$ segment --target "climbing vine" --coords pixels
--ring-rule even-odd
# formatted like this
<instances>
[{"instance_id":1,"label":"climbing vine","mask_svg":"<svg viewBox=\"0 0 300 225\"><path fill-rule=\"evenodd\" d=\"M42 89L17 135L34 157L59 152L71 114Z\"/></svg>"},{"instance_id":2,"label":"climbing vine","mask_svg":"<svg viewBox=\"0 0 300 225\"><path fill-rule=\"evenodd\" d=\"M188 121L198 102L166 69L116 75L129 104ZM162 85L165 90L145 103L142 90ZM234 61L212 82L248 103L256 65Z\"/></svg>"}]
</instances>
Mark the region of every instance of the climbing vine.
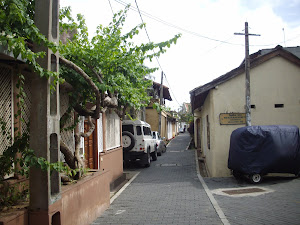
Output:
<instances>
[{"instance_id":1,"label":"climbing vine","mask_svg":"<svg viewBox=\"0 0 300 225\"><path fill-rule=\"evenodd\" d=\"M79 155L79 141L81 137L86 137L93 132L94 126L92 119L98 119L100 113L105 111L109 108L115 110L120 117L124 116L128 108L138 109L149 104L149 98L146 91L152 84L146 77L158 68L149 68L144 65L145 60L150 60L163 54L171 45L176 43L180 35L175 36L167 41L159 43L149 43L137 45L133 42L133 38L144 28L145 24L138 25L125 34L122 29L125 23L129 6L122 11L114 15L112 22L106 27L99 25L96 31L96 35L90 39L84 17L79 14L73 20L69 6L60 10L60 31L62 36L65 35L69 37L57 44L50 41L41 33L34 23L35 6L35 0L1 0L0 5L0 48L5 52L13 54L14 58L23 60L39 77L54 78L54 84L61 83L60 88L67 92L70 99L70 104L66 114L62 115L61 129L67 130L75 128L65 126L67 119L75 115L74 121L78 121L78 116L85 116L88 120L91 128L87 133L75 132L75 149L71 149L64 143L60 142L60 148L65 156L68 167L61 163L49 163L46 159L36 157L33 150L29 149L29 135L19 133L13 141L13 145L8 148L0 159L1 171L0 180L4 179L5 174L9 174L13 169L12 164L19 165L22 169L16 172L26 176L30 167L38 167L44 170L55 170L59 172L63 171L73 176L85 167ZM45 57L46 53L42 51L33 51L33 45L42 45L50 49L55 53L59 51L60 74L45 69L38 63L38 59ZM19 74L19 93L17 97L21 100L18 106L19 110L16 117L21 117L21 109L25 96L23 87L25 76ZM88 105L96 106L94 110L86 105ZM15 156L21 153L21 157ZM2 126L4 121L0 120Z\"/></svg>"},{"instance_id":2,"label":"climbing vine","mask_svg":"<svg viewBox=\"0 0 300 225\"><path fill-rule=\"evenodd\" d=\"M99 25L96 30L96 35L90 39L88 37L88 30L86 26L84 17L78 14L76 20L71 17L71 12L69 7L62 9L60 15L60 28L62 34L70 33L74 35L64 43L60 45L60 52L61 56L73 62L85 71L85 72L94 83L100 91L102 95L107 92L110 97L117 96L118 105L117 112L122 118L126 108L132 108L139 109L144 106L148 105L150 99L146 90L152 85L151 81L145 78L159 68L149 68L144 65L145 60L151 60L155 57L158 57L165 52L167 48L176 43L180 35L177 35L168 41L159 43L149 43L137 45L132 41L137 34L144 28L145 24L138 25L125 34L122 29L126 21L127 13L129 6L113 16L113 21L106 27ZM74 86L73 99L83 103L96 101L92 90L84 79L77 73L62 65L61 74L67 82Z\"/></svg>"},{"instance_id":3,"label":"climbing vine","mask_svg":"<svg viewBox=\"0 0 300 225\"><path fill-rule=\"evenodd\" d=\"M39 45L43 45L49 48L54 52L57 52L58 47L56 43L49 41L44 35L40 33L39 29L35 26L34 21L34 8L35 0L2 0L0 3L0 44L4 49L4 51L6 47L7 52L11 52L15 58L19 57L23 60L38 74L42 77L55 77L54 82L63 82L63 78L59 78L58 73L44 69L37 61L38 58L43 58L47 54L43 51L35 52L33 50L33 43Z\"/></svg>"}]
</instances>

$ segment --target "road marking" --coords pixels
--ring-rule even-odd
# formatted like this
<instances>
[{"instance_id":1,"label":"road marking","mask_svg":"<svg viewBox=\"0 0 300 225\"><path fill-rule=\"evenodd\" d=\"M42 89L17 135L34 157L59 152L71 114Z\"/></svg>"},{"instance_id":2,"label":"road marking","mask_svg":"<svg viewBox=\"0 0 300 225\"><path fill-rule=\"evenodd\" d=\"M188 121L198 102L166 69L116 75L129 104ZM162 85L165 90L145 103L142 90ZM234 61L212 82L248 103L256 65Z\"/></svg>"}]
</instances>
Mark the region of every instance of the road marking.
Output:
<instances>
[{"instance_id":1,"label":"road marking","mask_svg":"<svg viewBox=\"0 0 300 225\"><path fill-rule=\"evenodd\" d=\"M126 186L129 186L139 174L141 172L137 172L137 174L136 174L122 187L110 200L110 204L112 204L115 199L128 187Z\"/></svg>"},{"instance_id":2,"label":"road marking","mask_svg":"<svg viewBox=\"0 0 300 225\"><path fill-rule=\"evenodd\" d=\"M156 164L157 167L160 167L158 166L163 167L180 167L183 165L179 163L172 163L170 164Z\"/></svg>"},{"instance_id":3,"label":"road marking","mask_svg":"<svg viewBox=\"0 0 300 225\"><path fill-rule=\"evenodd\" d=\"M198 162L197 151L195 151L195 157L196 165L197 175L201 183L204 188L205 191L217 213L219 217L224 225L230 225L230 224L222 210L213 196L213 195L206 184L200 173L199 168Z\"/></svg>"},{"instance_id":4,"label":"road marking","mask_svg":"<svg viewBox=\"0 0 300 225\"><path fill-rule=\"evenodd\" d=\"M114 214L117 215L124 213L126 210L119 210Z\"/></svg>"}]
</instances>

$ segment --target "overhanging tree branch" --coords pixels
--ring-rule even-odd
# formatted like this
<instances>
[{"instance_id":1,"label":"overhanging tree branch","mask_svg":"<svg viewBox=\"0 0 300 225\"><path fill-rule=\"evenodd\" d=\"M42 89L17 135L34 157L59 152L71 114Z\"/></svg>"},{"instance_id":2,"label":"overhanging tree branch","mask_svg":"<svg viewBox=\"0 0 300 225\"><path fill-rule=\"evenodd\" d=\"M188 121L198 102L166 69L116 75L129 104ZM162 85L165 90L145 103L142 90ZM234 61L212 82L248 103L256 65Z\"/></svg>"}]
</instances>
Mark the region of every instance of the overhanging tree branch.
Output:
<instances>
[{"instance_id":1,"label":"overhanging tree branch","mask_svg":"<svg viewBox=\"0 0 300 225\"><path fill-rule=\"evenodd\" d=\"M101 94L98 88L89 76L78 66L74 63L62 57L59 57L59 62L70 68L82 76L84 79L90 86L94 92L96 96L96 108L93 113L92 117L96 119L98 119L100 116L100 108L101 98ZM77 104L77 108L79 109L79 107Z\"/></svg>"},{"instance_id":2,"label":"overhanging tree branch","mask_svg":"<svg viewBox=\"0 0 300 225\"><path fill-rule=\"evenodd\" d=\"M102 76L101 72L97 73L93 67L87 63L82 59L81 60L93 73L96 77L99 83L103 84Z\"/></svg>"}]
</instances>

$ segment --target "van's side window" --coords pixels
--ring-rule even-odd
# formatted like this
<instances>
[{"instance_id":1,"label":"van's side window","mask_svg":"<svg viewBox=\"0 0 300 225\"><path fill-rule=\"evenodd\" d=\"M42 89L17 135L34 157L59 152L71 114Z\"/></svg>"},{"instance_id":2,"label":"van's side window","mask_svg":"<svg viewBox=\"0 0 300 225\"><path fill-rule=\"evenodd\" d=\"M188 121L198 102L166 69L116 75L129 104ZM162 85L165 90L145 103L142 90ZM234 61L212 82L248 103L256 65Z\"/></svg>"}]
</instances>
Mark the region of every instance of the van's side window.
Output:
<instances>
[{"instance_id":1,"label":"van's side window","mask_svg":"<svg viewBox=\"0 0 300 225\"><path fill-rule=\"evenodd\" d=\"M142 135L142 133L141 126L136 126L137 134L138 135Z\"/></svg>"},{"instance_id":2,"label":"van's side window","mask_svg":"<svg viewBox=\"0 0 300 225\"><path fill-rule=\"evenodd\" d=\"M134 136L134 132L133 125L122 125L122 131L127 131L133 134Z\"/></svg>"},{"instance_id":3,"label":"van's side window","mask_svg":"<svg viewBox=\"0 0 300 225\"><path fill-rule=\"evenodd\" d=\"M144 127L143 125L143 129L144 135L150 135L151 137L151 129L148 127Z\"/></svg>"}]
</instances>

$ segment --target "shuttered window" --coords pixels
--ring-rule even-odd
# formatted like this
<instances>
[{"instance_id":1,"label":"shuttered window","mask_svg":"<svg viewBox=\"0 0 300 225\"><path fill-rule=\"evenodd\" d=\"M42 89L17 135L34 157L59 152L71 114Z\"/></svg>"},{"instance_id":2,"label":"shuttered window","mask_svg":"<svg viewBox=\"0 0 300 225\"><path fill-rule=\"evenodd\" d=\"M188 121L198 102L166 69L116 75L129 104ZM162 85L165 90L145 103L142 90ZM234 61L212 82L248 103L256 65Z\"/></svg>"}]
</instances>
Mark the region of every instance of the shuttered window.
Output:
<instances>
[{"instance_id":1,"label":"shuttered window","mask_svg":"<svg viewBox=\"0 0 300 225\"><path fill-rule=\"evenodd\" d=\"M73 152L75 149L74 131L74 129L67 129L66 130L62 130L60 133L61 139ZM68 109L69 105L69 97L67 93L61 93L60 96L60 115L61 117L65 114ZM74 124L74 117L72 116L70 116L66 122L64 128L72 127ZM61 160L64 161L64 157L61 157ZM82 127L80 131L83 131L83 127Z\"/></svg>"},{"instance_id":2,"label":"shuttered window","mask_svg":"<svg viewBox=\"0 0 300 225\"><path fill-rule=\"evenodd\" d=\"M11 140L12 139L8 138L13 136L13 130L12 126L13 122L13 104L12 83L12 72L10 68L0 66L0 120L1 124L0 131L0 155L2 155L4 151L7 147L11 145Z\"/></svg>"},{"instance_id":3,"label":"shuttered window","mask_svg":"<svg viewBox=\"0 0 300 225\"><path fill-rule=\"evenodd\" d=\"M100 118L97 121L97 137L98 143L97 141L98 145L98 152L103 152L103 133L102 118L102 114L100 114Z\"/></svg>"},{"instance_id":4,"label":"shuttered window","mask_svg":"<svg viewBox=\"0 0 300 225\"><path fill-rule=\"evenodd\" d=\"M121 146L121 142L120 125L120 119L118 115L114 112L107 112L106 115L106 131L105 129L106 150L108 150Z\"/></svg>"},{"instance_id":5,"label":"shuttered window","mask_svg":"<svg viewBox=\"0 0 300 225\"><path fill-rule=\"evenodd\" d=\"M209 150L210 148L210 144L211 146L210 139L210 126L209 117L207 114L206 118L207 130L207 146Z\"/></svg>"}]
</instances>

